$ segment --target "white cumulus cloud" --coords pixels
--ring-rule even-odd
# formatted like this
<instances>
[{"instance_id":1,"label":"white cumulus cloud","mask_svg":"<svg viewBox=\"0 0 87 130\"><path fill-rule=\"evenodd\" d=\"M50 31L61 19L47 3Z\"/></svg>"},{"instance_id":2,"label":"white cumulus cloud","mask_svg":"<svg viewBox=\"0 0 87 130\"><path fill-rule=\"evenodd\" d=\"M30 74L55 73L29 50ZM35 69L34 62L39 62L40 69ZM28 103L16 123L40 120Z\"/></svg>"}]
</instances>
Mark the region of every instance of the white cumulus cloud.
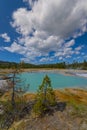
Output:
<instances>
[{"instance_id":1,"label":"white cumulus cloud","mask_svg":"<svg viewBox=\"0 0 87 130\"><path fill-rule=\"evenodd\" d=\"M45 0L38 0L33 6L31 11L26 10L28 9L22 8L18 9L17 11L13 13L13 18L14 22L13 23L14 27L16 27L20 33L24 34L28 34L28 33L32 32L32 29L41 30L43 30L47 32L52 35L55 35L60 36L64 38L68 37L73 35L76 30L82 31L83 32L87 30L85 26L85 25L87 21L87 0L52 0L49 1Z\"/></svg>"},{"instance_id":2,"label":"white cumulus cloud","mask_svg":"<svg viewBox=\"0 0 87 130\"><path fill-rule=\"evenodd\" d=\"M11 40L7 33L2 33L4 34L0 34L0 37L4 39L5 42L10 42Z\"/></svg>"},{"instance_id":3,"label":"white cumulus cloud","mask_svg":"<svg viewBox=\"0 0 87 130\"><path fill-rule=\"evenodd\" d=\"M5 48L6 49L9 51L10 51L10 47L14 53L15 52L20 53L24 54L25 59L27 60L27 58L31 57L30 59L34 60L35 59L38 57L45 56L42 60L41 58L40 61L45 61L47 57L47 61L50 57L50 61L55 59L56 57L60 59L60 61L63 57L65 58L69 58L74 54L78 55L80 52L82 48L83 47L78 47L74 49L73 48L74 44L75 46L75 38L84 34L87 30L86 23L87 25L87 0L23 0L24 2L28 2L31 7L31 10L29 10L25 8L20 8L15 11L12 16L13 20L11 23L12 27L14 27L15 28L17 32L21 34L21 35L20 39L19 37L17 43L14 44L14 43L9 47ZM50 56L50 52L54 52L54 57L52 57ZM73 39L71 40L65 43L65 41L70 39L71 37ZM13 49L15 44L16 49ZM25 51L25 53L21 53L24 51ZM19 50L21 50L23 51L21 52Z\"/></svg>"}]
</instances>

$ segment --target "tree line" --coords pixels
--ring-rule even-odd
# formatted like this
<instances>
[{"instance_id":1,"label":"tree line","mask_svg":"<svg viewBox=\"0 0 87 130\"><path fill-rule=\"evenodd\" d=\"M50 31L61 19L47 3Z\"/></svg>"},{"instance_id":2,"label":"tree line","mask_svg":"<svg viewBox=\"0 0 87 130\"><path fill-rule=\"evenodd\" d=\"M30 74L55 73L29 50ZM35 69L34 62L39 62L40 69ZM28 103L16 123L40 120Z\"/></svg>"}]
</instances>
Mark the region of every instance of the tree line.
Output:
<instances>
[{"instance_id":1,"label":"tree line","mask_svg":"<svg viewBox=\"0 0 87 130\"><path fill-rule=\"evenodd\" d=\"M13 66L17 66L18 64L22 66L22 68L26 69L31 68L53 68L66 69L83 69L87 70L87 61L85 60L82 62L72 61L74 62L70 63L63 62L52 64L41 64L37 65L28 63L26 63L23 61L19 63L11 62L6 62L0 61L0 68L4 69L7 68L9 69L13 67Z\"/></svg>"}]
</instances>

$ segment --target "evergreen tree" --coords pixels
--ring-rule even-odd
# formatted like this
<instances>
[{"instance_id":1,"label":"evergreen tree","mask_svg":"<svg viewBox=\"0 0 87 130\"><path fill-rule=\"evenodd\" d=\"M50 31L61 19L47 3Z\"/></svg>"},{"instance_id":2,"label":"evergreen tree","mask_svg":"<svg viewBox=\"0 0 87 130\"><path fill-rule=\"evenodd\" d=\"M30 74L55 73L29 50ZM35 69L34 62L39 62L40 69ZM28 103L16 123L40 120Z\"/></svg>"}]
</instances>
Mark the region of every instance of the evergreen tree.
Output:
<instances>
[{"instance_id":1,"label":"evergreen tree","mask_svg":"<svg viewBox=\"0 0 87 130\"><path fill-rule=\"evenodd\" d=\"M20 96L22 97L23 94L28 90L29 86L28 84L26 87L24 83L22 79L21 81L21 75L22 69L20 68L22 68L20 64L19 64L15 66L13 64L12 71L11 70L10 75L7 76L7 80L9 87L10 88L12 93L11 98L11 104L14 110L16 106L15 98L17 97L21 97Z\"/></svg>"},{"instance_id":2,"label":"evergreen tree","mask_svg":"<svg viewBox=\"0 0 87 130\"><path fill-rule=\"evenodd\" d=\"M56 103L55 95L53 89L51 85L51 81L49 77L46 75L44 78L42 83L39 87L36 98L36 104L34 106L34 112L38 114L42 114L43 113L47 110L50 109L50 106L54 106Z\"/></svg>"}]
</instances>

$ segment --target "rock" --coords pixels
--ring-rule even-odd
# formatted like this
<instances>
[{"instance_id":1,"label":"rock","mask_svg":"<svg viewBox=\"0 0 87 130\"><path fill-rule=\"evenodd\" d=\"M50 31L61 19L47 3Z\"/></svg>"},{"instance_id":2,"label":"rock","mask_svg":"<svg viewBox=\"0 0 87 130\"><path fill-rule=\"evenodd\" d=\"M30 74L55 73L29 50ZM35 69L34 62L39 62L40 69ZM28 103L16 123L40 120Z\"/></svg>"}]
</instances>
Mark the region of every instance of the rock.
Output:
<instances>
[{"instance_id":1,"label":"rock","mask_svg":"<svg viewBox=\"0 0 87 130\"><path fill-rule=\"evenodd\" d=\"M63 112L61 111L65 110L66 106L66 103L64 102L58 102L56 106L56 110Z\"/></svg>"},{"instance_id":2,"label":"rock","mask_svg":"<svg viewBox=\"0 0 87 130\"><path fill-rule=\"evenodd\" d=\"M0 91L7 91L8 89L8 84L6 80L0 80Z\"/></svg>"}]
</instances>

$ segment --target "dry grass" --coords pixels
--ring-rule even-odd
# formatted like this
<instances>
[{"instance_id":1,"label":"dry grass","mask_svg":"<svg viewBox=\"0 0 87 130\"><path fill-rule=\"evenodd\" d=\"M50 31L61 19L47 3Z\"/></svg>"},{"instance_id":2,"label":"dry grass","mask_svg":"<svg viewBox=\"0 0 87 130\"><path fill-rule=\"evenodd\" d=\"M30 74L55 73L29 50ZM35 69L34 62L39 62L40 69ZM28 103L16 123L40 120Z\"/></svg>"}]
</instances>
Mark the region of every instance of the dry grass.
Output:
<instances>
[{"instance_id":1,"label":"dry grass","mask_svg":"<svg viewBox=\"0 0 87 130\"><path fill-rule=\"evenodd\" d=\"M69 102L69 101L73 99L74 100L78 103L80 103L87 104L87 90L82 89L78 89L70 88L69 89L65 89L60 91L61 90L55 90L55 92L56 98L60 100Z\"/></svg>"},{"instance_id":2,"label":"dry grass","mask_svg":"<svg viewBox=\"0 0 87 130\"><path fill-rule=\"evenodd\" d=\"M56 99L59 100L68 102L73 99L78 103L82 103L87 104L87 90L81 89L69 88L67 88L63 90L55 90ZM36 94L34 93L27 93L23 95L23 98L27 101L35 99ZM0 101L7 101L11 99L11 91L7 92L0 98Z\"/></svg>"}]
</instances>

